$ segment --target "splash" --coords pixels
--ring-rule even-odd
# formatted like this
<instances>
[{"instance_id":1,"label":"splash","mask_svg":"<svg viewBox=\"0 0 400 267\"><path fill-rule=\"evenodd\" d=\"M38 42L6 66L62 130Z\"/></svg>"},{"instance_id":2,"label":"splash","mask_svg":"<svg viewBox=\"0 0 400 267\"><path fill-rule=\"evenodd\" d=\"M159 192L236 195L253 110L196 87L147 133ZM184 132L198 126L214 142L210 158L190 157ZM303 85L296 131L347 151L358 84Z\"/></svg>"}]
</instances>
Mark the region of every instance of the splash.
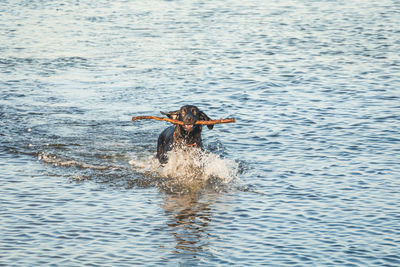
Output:
<instances>
[{"instance_id":1,"label":"splash","mask_svg":"<svg viewBox=\"0 0 400 267\"><path fill-rule=\"evenodd\" d=\"M70 176L72 181L81 182L81 181L90 180L94 177L102 181L127 182L127 187L136 186L156 187L169 193L174 193L183 194L187 193L200 192L205 189L215 191L225 190L238 175L239 164L233 160L223 158L217 154L194 148L187 149L176 149L169 152L168 157L168 163L161 165L154 155L144 154L136 154L134 158L129 157L129 167L125 165L128 161L118 161L117 166L115 163L105 162L101 164L90 164L48 153L42 152L38 153L38 160L51 165L59 167L64 167L69 169L68 175ZM126 178L126 180L120 178L122 177Z\"/></svg>"},{"instance_id":2,"label":"splash","mask_svg":"<svg viewBox=\"0 0 400 267\"><path fill-rule=\"evenodd\" d=\"M184 189L192 191L198 191L211 183L215 186L227 185L237 177L238 169L238 164L233 160L222 158L219 155L194 148L188 149L175 149L169 152L168 157L168 162L162 166L154 156L140 157L132 159L129 163L145 175L162 181L162 187L171 191L178 191Z\"/></svg>"},{"instance_id":3,"label":"splash","mask_svg":"<svg viewBox=\"0 0 400 267\"><path fill-rule=\"evenodd\" d=\"M103 166L87 164L82 162L79 162L74 160L70 160L59 157L55 155L52 155L48 153L39 153L38 156L38 160L42 161L48 164L51 164L55 166L70 167L77 167L83 169L104 170L112 168L109 166Z\"/></svg>"}]
</instances>

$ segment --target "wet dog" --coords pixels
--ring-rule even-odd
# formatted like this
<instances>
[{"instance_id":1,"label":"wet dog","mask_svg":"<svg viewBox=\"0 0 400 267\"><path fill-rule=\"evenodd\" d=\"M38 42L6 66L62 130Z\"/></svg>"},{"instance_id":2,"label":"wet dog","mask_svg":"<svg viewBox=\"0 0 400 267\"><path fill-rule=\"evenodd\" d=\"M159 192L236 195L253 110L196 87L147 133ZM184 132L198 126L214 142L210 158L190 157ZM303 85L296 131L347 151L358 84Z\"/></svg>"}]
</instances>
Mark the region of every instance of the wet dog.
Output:
<instances>
[{"instance_id":1,"label":"wet dog","mask_svg":"<svg viewBox=\"0 0 400 267\"><path fill-rule=\"evenodd\" d=\"M204 121L211 120L205 113L199 110L196 106L190 105L184 105L179 110L166 113L162 112L161 113L171 119L182 121L185 125L177 125L171 126L165 129L159 136L157 146L157 157L160 163L166 163L168 159L167 156L167 152L171 150L175 147L193 147L202 148L203 146L201 136L202 129L202 125L195 125L196 121L202 120ZM209 129L213 129L213 125L206 125Z\"/></svg>"}]
</instances>

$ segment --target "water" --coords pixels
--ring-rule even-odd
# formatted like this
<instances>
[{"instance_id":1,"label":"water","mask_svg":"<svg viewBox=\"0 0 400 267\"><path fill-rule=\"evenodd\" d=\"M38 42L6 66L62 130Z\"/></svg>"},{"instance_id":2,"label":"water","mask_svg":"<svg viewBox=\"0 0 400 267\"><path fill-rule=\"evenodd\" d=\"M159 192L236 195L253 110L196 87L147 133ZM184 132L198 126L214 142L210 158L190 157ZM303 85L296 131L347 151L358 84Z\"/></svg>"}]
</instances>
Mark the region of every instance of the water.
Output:
<instances>
[{"instance_id":1,"label":"water","mask_svg":"<svg viewBox=\"0 0 400 267\"><path fill-rule=\"evenodd\" d=\"M70 266L95 265L107 266L160 265L180 266L275 265L398 266L400 262L400 181L400 41L400 6L398 1L237 1L105 1L2 1L0 12L1 41L0 46L0 202L0 265L27 266L50 265ZM216 125L212 131L205 128L203 136L207 151L199 160L177 153L167 167L161 168L153 158L158 134L169 124L155 121L130 122L132 116L159 115L159 111L173 111L186 104L195 104L212 118L236 117L237 124Z\"/></svg>"}]
</instances>

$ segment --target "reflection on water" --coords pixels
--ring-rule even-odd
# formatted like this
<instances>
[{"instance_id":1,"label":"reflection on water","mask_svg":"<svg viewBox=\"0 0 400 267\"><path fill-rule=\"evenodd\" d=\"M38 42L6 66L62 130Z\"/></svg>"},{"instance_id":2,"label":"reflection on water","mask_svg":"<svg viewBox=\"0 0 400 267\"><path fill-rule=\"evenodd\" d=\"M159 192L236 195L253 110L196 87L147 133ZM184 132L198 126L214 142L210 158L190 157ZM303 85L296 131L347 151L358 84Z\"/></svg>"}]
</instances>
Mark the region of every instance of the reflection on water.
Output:
<instances>
[{"instance_id":1,"label":"reflection on water","mask_svg":"<svg viewBox=\"0 0 400 267\"><path fill-rule=\"evenodd\" d=\"M185 195L166 195L162 206L168 218L167 224L170 229L170 233L174 236L176 243L173 253L189 256L184 259L190 259L194 261L199 260L195 255L207 253L210 240L209 239L209 224L212 218L212 214L210 206L214 198L209 195L204 199L201 194L187 194Z\"/></svg>"}]
</instances>

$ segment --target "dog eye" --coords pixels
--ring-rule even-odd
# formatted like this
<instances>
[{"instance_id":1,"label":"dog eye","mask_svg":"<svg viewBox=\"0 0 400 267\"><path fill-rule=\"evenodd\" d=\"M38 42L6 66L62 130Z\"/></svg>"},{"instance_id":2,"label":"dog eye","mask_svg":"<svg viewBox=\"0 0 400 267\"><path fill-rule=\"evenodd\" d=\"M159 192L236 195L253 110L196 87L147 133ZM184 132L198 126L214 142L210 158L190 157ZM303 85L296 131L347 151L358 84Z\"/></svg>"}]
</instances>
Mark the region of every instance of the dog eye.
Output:
<instances>
[{"instance_id":1,"label":"dog eye","mask_svg":"<svg viewBox=\"0 0 400 267\"><path fill-rule=\"evenodd\" d=\"M191 109L192 114L196 116L197 114L197 110L194 108Z\"/></svg>"},{"instance_id":2,"label":"dog eye","mask_svg":"<svg viewBox=\"0 0 400 267\"><path fill-rule=\"evenodd\" d=\"M184 108L181 110L181 114L184 115L186 114L187 110L188 109Z\"/></svg>"}]
</instances>

